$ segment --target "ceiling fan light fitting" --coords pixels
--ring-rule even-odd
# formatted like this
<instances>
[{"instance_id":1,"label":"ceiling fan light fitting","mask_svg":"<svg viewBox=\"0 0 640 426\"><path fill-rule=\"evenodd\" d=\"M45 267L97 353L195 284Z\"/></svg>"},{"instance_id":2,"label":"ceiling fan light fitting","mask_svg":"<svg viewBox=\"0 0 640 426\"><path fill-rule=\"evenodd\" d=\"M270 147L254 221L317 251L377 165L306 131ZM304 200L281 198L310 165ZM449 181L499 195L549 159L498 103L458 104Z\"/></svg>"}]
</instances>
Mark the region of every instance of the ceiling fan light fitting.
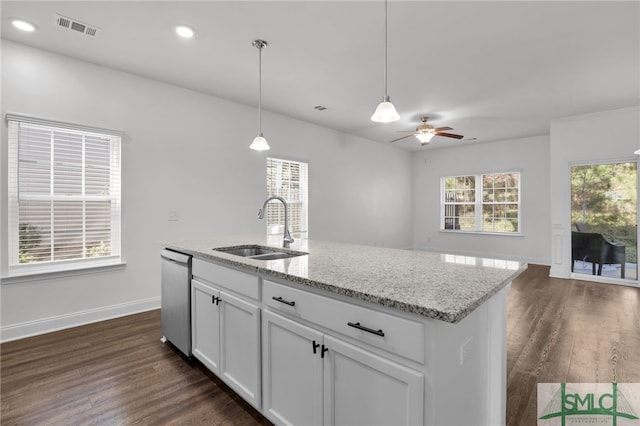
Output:
<instances>
[{"instance_id":1,"label":"ceiling fan light fitting","mask_svg":"<svg viewBox=\"0 0 640 426\"><path fill-rule=\"evenodd\" d=\"M423 146L429 143L431 139L435 136L435 134L431 132L427 132L425 133L419 133L415 134L415 137L420 141Z\"/></svg>"},{"instance_id":2,"label":"ceiling fan light fitting","mask_svg":"<svg viewBox=\"0 0 640 426\"><path fill-rule=\"evenodd\" d=\"M254 139L250 146L250 149L258 151L265 151L270 149L270 147L267 142L266 140L261 133L255 138Z\"/></svg>"},{"instance_id":3,"label":"ceiling fan light fitting","mask_svg":"<svg viewBox=\"0 0 640 426\"><path fill-rule=\"evenodd\" d=\"M377 107L374 113L371 117L372 122L387 123L398 121L400 117L396 110L394 106L390 101L389 97L387 95L383 100Z\"/></svg>"}]
</instances>

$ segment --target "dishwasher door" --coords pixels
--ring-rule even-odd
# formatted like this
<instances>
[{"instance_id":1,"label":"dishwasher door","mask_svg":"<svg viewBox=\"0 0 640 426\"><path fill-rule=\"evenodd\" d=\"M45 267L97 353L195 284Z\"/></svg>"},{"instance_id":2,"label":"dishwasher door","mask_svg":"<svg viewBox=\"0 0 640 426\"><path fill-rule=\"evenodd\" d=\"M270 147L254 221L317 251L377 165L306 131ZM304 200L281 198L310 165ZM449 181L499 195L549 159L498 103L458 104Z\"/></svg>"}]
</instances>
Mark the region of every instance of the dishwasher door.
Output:
<instances>
[{"instance_id":1,"label":"dishwasher door","mask_svg":"<svg viewBox=\"0 0 640 426\"><path fill-rule=\"evenodd\" d=\"M191 318L190 309L191 297L190 293L191 269L191 256L185 254L163 249L161 253L161 320L163 336L187 356L191 356Z\"/></svg>"}]
</instances>

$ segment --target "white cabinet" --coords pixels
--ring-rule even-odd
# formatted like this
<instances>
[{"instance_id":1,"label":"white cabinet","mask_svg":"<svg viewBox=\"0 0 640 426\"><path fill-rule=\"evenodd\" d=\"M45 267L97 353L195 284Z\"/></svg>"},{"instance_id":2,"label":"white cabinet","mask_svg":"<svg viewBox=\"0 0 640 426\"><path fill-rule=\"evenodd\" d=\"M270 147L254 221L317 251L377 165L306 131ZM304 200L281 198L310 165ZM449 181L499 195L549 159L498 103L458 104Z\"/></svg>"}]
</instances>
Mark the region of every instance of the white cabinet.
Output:
<instances>
[{"instance_id":1,"label":"white cabinet","mask_svg":"<svg viewBox=\"0 0 640 426\"><path fill-rule=\"evenodd\" d=\"M191 284L192 288L191 290L192 302L191 306L192 322L192 353L198 359L214 373L219 375L220 357L220 329L219 308L220 292L209 286L192 278Z\"/></svg>"},{"instance_id":2,"label":"white cabinet","mask_svg":"<svg viewBox=\"0 0 640 426\"><path fill-rule=\"evenodd\" d=\"M220 291L220 338L221 360L220 377L249 403L259 408L261 399L260 364L260 307L252 303L245 301L226 292Z\"/></svg>"},{"instance_id":3,"label":"white cabinet","mask_svg":"<svg viewBox=\"0 0 640 426\"><path fill-rule=\"evenodd\" d=\"M264 311L262 316L263 324L263 409L266 416L276 424L301 425L322 425L323 408L322 403L323 372L322 368L323 360L320 354L322 347L322 333L272 312Z\"/></svg>"},{"instance_id":4,"label":"white cabinet","mask_svg":"<svg viewBox=\"0 0 640 426\"><path fill-rule=\"evenodd\" d=\"M260 306L245 298L222 289L217 284L218 276L210 276L209 269L197 267L202 261L195 259L192 282L192 353L199 360L249 403L260 410L261 404L261 377ZM225 277L234 276L232 269L225 268ZM246 274L238 272L240 281Z\"/></svg>"},{"instance_id":5,"label":"white cabinet","mask_svg":"<svg viewBox=\"0 0 640 426\"><path fill-rule=\"evenodd\" d=\"M325 425L361 425L365 426L408 425L423 425L424 375L415 371L330 336L324 336L324 344L327 349L324 360L324 405L325 409L324 420Z\"/></svg>"},{"instance_id":6,"label":"white cabinet","mask_svg":"<svg viewBox=\"0 0 640 426\"><path fill-rule=\"evenodd\" d=\"M416 316L298 285L271 281L272 277L255 275L194 257L192 285L192 353L244 399L277 425L442 425L471 426L504 424L505 413L506 341L506 289L501 291L456 324Z\"/></svg>"},{"instance_id":7,"label":"white cabinet","mask_svg":"<svg viewBox=\"0 0 640 426\"><path fill-rule=\"evenodd\" d=\"M423 423L424 375L405 367L275 313L265 311L263 315L263 360L264 412L275 424L296 425L415 425Z\"/></svg>"}]
</instances>

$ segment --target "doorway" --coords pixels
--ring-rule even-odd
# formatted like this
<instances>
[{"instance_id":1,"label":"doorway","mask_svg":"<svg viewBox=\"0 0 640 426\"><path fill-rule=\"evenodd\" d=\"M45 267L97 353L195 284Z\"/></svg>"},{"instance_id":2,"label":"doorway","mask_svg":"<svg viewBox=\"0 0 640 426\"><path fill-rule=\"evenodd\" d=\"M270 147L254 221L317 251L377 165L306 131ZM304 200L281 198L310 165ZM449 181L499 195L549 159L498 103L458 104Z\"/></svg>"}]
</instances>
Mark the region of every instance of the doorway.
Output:
<instances>
[{"instance_id":1,"label":"doorway","mask_svg":"<svg viewBox=\"0 0 640 426\"><path fill-rule=\"evenodd\" d=\"M575 165L571 167L572 273L589 275L613 280L638 281L637 253L637 161Z\"/></svg>"}]
</instances>

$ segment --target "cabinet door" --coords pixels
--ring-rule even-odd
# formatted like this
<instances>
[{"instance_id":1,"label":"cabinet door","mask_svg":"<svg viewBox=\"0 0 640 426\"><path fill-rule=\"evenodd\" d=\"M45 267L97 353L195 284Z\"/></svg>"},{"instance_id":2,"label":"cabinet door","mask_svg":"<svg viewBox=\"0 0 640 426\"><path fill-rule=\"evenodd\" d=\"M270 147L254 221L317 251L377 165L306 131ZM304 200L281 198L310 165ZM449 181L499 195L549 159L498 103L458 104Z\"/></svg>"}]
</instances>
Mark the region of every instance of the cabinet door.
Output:
<instances>
[{"instance_id":1,"label":"cabinet door","mask_svg":"<svg viewBox=\"0 0 640 426\"><path fill-rule=\"evenodd\" d=\"M325 355L324 378L324 401L325 407L324 424L329 425L410 425L423 424L423 415L424 375L329 336L324 336L324 345L330 349Z\"/></svg>"},{"instance_id":2,"label":"cabinet door","mask_svg":"<svg viewBox=\"0 0 640 426\"><path fill-rule=\"evenodd\" d=\"M259 409L261 404L260 357L260 307L225 292L220 292L221 303L220 312L221 336L221 378L248 402Z\"/></svg>"},{"instance_id":3,"label":"cabinet door","mask_svg":"<svg viewBox=\"0 0 640 426\"><path fill-rule=\"evenodd\" d=\"M286 425L321 425L323 412L322 402L323 367L321 355L323 334L270 311L263 311L262 326L263 354L263 411L270 420L277 424Z\"/></svg>"},{"instance_id":4,"label":"cabinet door","mask_svg":"<svg viewBox=\"0 0 640 426\"><path fill-rule=\"evenodd\" d=\"M220 293L219 291L192 278L191 284L192 306L192 353L198 359L214 373L218 375L220 364L220 327L219 314L220 306L218 301Z\"/></svg>"}]
</instances>

